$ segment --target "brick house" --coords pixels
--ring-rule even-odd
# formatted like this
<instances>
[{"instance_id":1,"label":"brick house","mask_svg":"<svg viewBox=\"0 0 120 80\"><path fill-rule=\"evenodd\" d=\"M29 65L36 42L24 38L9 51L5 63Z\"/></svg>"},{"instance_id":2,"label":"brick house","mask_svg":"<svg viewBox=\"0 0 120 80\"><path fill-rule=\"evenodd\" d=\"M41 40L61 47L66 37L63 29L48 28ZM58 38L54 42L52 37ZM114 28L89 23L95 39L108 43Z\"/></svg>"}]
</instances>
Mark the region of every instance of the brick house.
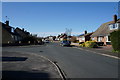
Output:
<instances>
[{"instance_id":1,"label":"brick house","mask_svg":"<svg viewBox=\"0 0 120 80\"><path fill-rule=\"evenodd\" d=\"M60 41L65 40L67 40L67 36L64 32L63 34L61 34L58 38Z\"/></svg>"},{"instance_id":2,"label":"brick house","mask_svg":"<svg viewBox=\"0 0 120 80\"><path fill-rule=\"evenodd\" d=\"M47 36L47 39L51 41L54 41L56 38L56 36Z\"/></svg>"},{"instance_id":3,"label":"brick house","mask_svg":"<svg viewBox=\"0 0 120 80\"><path fill-rule=\"evenodd\" d=\"M78 36L77 39L78 40L80 41L78 42L85 42L90 40L92 38L90 37L93 33L94 32L90 33L86 33L88 32L86 30L85 33Z\"/></svg>"},{"instance_id":4,"label":"brick house","mask_svg":"<svg viewBox=\"0 0 120 80\"><path fill-rule=\"evenodd\" d=\"M29 35L31 34L23 29L25 28L21 29L17 27L14 31L14 33L20 35L22 39L23 39L29 36L33 36L31 35Z\"/></svg>"},{"instance_id":5,"label":"brick house","mask_svg":"<svg viewBox=\"0 0 120 80\"><path fill-rule=\"evenodd\" d=\"M102 24L91 36L92 40L94 40L99 43L102 43L104 45L111 45L110 34L112 32L116 30L120 29L120 19L117 19L117 15L114 15L113 17L113 21L112 21L105 23Z\"/></svg>"},{"instance_id":6,"label":"brick house","mask_svg":"<svg viewBox=\"0 0 120 80\"><path fill-rule=\"evenodd\" d=\"M21 37L19 35L14 33L14 28L10 26L9 25L9 21L7 21L4 23L0 22L0 28L2 33L1 38L2 36L2 43L0 44L7 44L14 43Z\"/></svg>"}]
</instances>

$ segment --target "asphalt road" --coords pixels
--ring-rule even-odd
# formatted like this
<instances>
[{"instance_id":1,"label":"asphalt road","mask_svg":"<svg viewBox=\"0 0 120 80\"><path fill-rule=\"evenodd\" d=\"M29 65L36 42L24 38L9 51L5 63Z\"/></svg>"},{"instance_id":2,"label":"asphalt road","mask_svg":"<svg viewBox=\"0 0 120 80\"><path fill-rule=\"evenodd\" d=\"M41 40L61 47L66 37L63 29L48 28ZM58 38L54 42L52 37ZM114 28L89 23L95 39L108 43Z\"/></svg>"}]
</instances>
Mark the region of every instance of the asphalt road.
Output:
<instances>
[{"instance_id":1,"label":"asphalt road","mask_svg":"<svg viewBox=\"0 0 120 80\"><path fill-rule=\"evenodd\" d=\"M32 53L39 54L48 58L53 61L57 61L58 64L63 71L64 71L68 78L118 78L118 59L116 59L108 57L101 55L86 51L71 47L63 47L58 44L60 43L48 43L48 44L37 46L31 46L15 47L5 47L4 46L3 51L7 51L14 52L12 51L19 52L28 52Z\"/></svg>"}]
</instances>

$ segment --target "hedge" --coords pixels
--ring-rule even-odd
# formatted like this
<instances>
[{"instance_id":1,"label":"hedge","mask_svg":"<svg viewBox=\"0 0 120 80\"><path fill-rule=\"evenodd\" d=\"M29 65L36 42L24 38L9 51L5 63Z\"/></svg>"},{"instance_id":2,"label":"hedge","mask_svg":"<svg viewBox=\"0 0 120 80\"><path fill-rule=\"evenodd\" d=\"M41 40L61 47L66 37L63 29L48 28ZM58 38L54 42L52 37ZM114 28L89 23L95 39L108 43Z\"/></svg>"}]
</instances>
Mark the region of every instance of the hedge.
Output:
<instances>
[{"instance_id":1,"label":"hedge","mask_svg":"<svg viewBox=\"0 0 120 80\"><path fill-rule=\"evenodd\" d=\"M115 31L111 33L110 32L110 37L112 46L115 51L119 51L120 53L120 30L116 31Z\"/></svg>"}]
</instances>

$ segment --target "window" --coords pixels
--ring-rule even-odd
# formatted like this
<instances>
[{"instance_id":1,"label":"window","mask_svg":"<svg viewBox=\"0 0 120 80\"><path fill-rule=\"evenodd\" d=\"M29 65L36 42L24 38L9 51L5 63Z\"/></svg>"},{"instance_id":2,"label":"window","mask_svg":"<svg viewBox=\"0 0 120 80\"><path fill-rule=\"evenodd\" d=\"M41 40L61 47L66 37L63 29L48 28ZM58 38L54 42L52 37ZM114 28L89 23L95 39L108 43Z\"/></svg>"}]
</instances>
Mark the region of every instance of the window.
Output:
<instances>
[{"instance_id":1,"label":"window","mask_svg":"<svg viewBox=\"0 0 120 80\"><path fill-rule=\"evenodd\" d=\"M14 40L14 36L12 35L11 36Z\"/></svg>"},{"instance_id":2,"label":"window","mask_svg":"<svg viewBox=\"0 0 120 80\"><path fill-rule=\"evenodd\" d=\"M109 26L110 30L113 30L118 29L119 25L119 23L115 23L117 24L110 24Z\"/></svg>"},{"instance_id":3,"label":"window","mask_svg":"<svg viewBox=\"0 0 120 80\"><path fill-rule=\"evenodd\" d=\"M83 35L82 40L85 40L85 37Z\"/></svg>"},{"instance_id":4,"label":"window","mask_svg":"<svg viewBox=\"0 0 120 80\"><path fill-rule=\"evenodd\" d=\"M116 29L120 29L120 23L116 23L116 25L115 23Z\"/></svg>"},{"instance_id":5,"label":"window","mask_svg":"<svg viewBox=\"0 0 120 80\"><path fill-rule=\"evenodd\" d=\"M112 28L114 29L116 27L113 23L113 27Z\"/></svg>"},{"instance_id":6,"label":"window","mask_svg":"<svg viewBox=\"0 0 120 80\"><path fill-rule=\"evenodd\" d=\"M110 36L108 36L108 41L112 41L110 39Z\"/></svg>"},{"instance_id":7,"label":"window","mask_svg":"<svg viewBox=\"0 0 120 80\"><path fill-rule=\"evenodd\" d=\"M14 32L14 28L11 28L11 32Z\"/></svg>"},{"instance_id":8,"label":"window","mask_svg":"<svg viewBox=\"0 0 120 80\"><path fill-rule=\"evenodd\" d=\"M106 41L109 42L111 41L110 36L106 36Z\"/></svg>"},{"instance_id":9,"label":"window","mask_svg":"<svg viewBox=\"0 0 120 80\"><path fill-rule=\"evenodd\" d=\"M103 37L98 37L97 40L98 42L102 42Z\"/></svg>"}]
</instances>

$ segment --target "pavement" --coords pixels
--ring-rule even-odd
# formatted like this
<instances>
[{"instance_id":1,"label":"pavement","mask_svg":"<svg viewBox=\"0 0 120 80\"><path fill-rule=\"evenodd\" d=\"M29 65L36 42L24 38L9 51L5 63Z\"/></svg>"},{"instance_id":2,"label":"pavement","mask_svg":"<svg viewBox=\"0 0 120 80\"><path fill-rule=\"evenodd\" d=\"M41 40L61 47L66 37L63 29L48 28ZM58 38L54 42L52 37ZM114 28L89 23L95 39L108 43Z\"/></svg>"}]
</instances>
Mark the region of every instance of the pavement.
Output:
<instances>
[{"instance_id":1,"label":"pavement","mask_svg":"<svg viewBox=\"0 0 120 80\"><path fill-rule=\"evenodd\" d=\"M97 48L90 48L84 47L80 47L78 43L73 43L71 44L78 48L82 50L88 51L89 52L90 51L96 53L103 54L116 57L120 58L120 54L119 53L115 53L111 51L113 50L112 46L101 46Z\"/></svg>"},{"instance_id":2,"label":"pavement","mask_svg":"<svg viewBox=\"0 0 120 80\"><path fill-rule=\"evenodd\" d=\"M12 51L12 52L7 51L3 51L2 55L1 59L2 57L2 80L37 80L46 79L50 80L54 78L59 78L59 79L61 78L57 69L50 61L43 57L42 57L39 55L33 53L29 53L23 52L25 53L17 52Z\"/></svg>"}]
</instances>

